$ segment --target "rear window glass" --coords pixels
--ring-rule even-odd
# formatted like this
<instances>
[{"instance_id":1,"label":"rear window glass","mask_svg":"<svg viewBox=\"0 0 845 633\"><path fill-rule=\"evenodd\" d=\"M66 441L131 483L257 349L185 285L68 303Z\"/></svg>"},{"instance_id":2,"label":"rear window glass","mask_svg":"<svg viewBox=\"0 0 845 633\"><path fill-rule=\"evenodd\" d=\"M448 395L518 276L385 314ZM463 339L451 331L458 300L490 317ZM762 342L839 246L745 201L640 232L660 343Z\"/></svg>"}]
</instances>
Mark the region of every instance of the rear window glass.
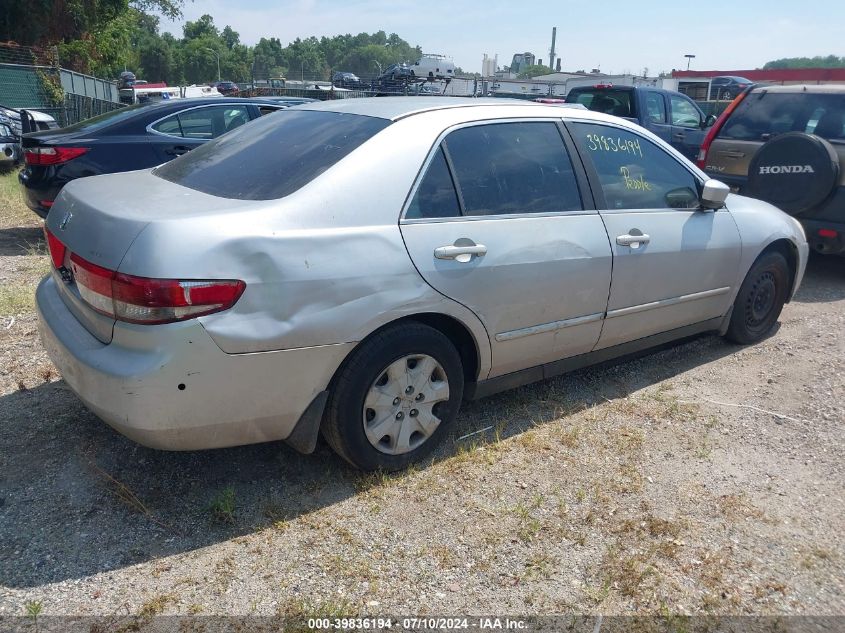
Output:
<instances>
[{"instance_id":1,"label":"rear window glass","mask_svg":"<svg viewBox=\"0 0 845 633\"><path fill-rule=\"evenodd\" d=\"M285 110L271 117L263 117L205 144L189 153L154 170L154 174L171 182L219 197L252 200L278 199L294 192L318 176L391 123L387 120L359 115L317 111Z\"/></svg>"},{"instance_id":2,"label":"rear window glass","mask_svg":"<svg viewBox=\"0 0 845 633\"><path fill-rule=\"evenodd\" d=\"M617 90L598 89L594 90L580 90L573 95L566 101L582 104L590 110L594 111L622 117L632 117L631 91L623 90Z\"/></svg>"},{"instance_id":3,"label":"rear window glass","mask_svg":"<svg viewBox=\"0 0 845 633\"><path fill-rule=\"evenodd\" d=\"M63 131L68 132L83 131L81 130L91 131L111 125L132 117L137 114L139 109L145 107L144 105L133 105L131 106L125 106L79 122L63 128Z\"/></svg>"},{"instance_id":4,"label":"rear window glass","mask_svg":"<svg viewBox=\"0 0 845 633\"><path fill-rule=\"evenodd\" d=\"M794 131L815 134L829 140L845 140L845 94L773 93L763 92L749 94L740 104L721 130L718 136L726 139L756 141L766 140L776 135Z\"/></svg>"}]
</instances>

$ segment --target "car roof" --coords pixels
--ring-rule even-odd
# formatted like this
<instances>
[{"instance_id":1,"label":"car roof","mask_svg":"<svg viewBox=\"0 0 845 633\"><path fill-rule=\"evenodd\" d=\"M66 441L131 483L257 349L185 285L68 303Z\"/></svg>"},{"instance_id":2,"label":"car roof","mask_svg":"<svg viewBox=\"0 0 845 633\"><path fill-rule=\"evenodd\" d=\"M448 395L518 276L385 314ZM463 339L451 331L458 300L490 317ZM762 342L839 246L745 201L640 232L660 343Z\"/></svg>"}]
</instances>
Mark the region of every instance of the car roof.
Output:
<instances>
[{"instance_id":1,"label":"car roof","mask_svg":"<svg viewBox=\"0 0 845 633\"><path fill-rule=\"evenodd\" d=\"M756 86L752 92L760 92L764 91L774 93L832 93L836 94L845 93L845 84L804 84L782 85L774 85L769 84Z\"/></svg>"},{"instance_id":2,"label":"car roof","mask_svg":"<svg viewBox=\"0 0 845 633\"><path fill-rule=\"evenodd\" d=\"M557 107L518 99L499 98L443 97L428 96L418 97L373 97L335 100L304 104L298 107L299 110L310 110L362 115L394 121L422 113L455 108L510 107L520 106L532 108Z\"/></svg>"}]
</instances>

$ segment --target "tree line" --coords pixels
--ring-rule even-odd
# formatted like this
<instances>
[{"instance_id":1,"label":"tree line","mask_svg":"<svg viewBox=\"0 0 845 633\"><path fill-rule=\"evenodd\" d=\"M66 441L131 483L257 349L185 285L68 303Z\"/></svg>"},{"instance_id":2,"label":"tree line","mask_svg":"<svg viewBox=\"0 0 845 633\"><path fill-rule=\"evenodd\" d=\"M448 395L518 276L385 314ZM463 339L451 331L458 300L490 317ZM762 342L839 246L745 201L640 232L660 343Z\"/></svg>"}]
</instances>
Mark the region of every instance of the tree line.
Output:
<instances>
[{"instance_id":1,"label":"tree line","mask_svg":"<svg viewBox=\"0 0 845 633\"><path fill-rule=\"evenodd\" d=\"M366 77L375 75L393 63L417 60L423 52L394 33L377 32L297 39L285 45L276 37L261 38L254 47L241 43L239 34L227 24L221 30L209 14L185 23L181 39L161 30L158 14L173 18L180 18L183 0L62 0L27 2L0 0L0 41L11 41L23 46L57 47L61 67L105 78L116 78L121 71L129 70L149 82L164 81L170 85L204 83L218 78L218 67L222 78L237 81L286 76L293 79L329 79L332 71L347 71Z\"/></svg>"}]
</instances>

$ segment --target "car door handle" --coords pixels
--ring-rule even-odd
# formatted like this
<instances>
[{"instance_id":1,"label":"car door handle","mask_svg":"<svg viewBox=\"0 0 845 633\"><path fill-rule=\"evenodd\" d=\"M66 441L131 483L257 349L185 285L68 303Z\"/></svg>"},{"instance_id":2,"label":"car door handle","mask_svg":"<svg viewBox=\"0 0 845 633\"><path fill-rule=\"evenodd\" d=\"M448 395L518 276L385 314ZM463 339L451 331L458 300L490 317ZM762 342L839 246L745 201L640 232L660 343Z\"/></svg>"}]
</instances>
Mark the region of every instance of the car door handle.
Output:
<instances>
[{"instance_id":1,"label":"car door handle","mask_svg":"<svg viewBox=\"0 0 845 633\"><path fill-rule=\"evenodd\" d=\"M684 133L676 133L672 135L674 139L677 140L681 141L685 139L685 137Z\"/></svg>"},{"instance_id":2,"label":"car door handle","mask_svg":"<svg viewBox=\"0 0 845 633\"><path fill-rule=\"evenodd\" d=\"M616 244L624 246L629 246L633 249L637 249L642 245L650 243L650 236L646 234L624 234L616 237Z\"/></svg>"},{"instance_id":3,"label":"car door handle","mask_svg":"<svg viewBox=\"0 0 845 633\"><path fill-rule=\"evenodd\" d=\"M454 260L463 263L469 262L473 256L482 257L487 253L487 247L481 244L469 243L460 244L464 240L459 240L454 244L435 248L434 253L435 258L446 260ZM466 241L471 243L471 240Z\"/></svg>"},{"instance_id":4,"label":"car door handle","mask_svg":"<svg viewBox=\"0 0 845 633\"><path fill-rule=\"evenodd\" d=\"M190 151L193 148L186 146L176 146L165 151L167 155L175 156L179 156Z\"/></svg>"}]
</instances>

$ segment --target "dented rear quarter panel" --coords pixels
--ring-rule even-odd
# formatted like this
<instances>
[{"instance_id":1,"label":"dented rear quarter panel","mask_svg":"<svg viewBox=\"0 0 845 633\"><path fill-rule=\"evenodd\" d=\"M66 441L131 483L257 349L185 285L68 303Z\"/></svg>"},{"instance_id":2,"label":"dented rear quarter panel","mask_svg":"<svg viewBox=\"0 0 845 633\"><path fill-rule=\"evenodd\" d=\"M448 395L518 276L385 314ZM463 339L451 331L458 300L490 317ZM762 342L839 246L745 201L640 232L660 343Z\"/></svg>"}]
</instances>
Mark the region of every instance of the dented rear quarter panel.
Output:
<instances>
[{"instance_id":1,"label":"dented rear quarter panel","mask_svg":"<svg viewBox=\"0 0 845 633\"><path fill-rule=\"evenodd\" d=\"M439 130L412 132L400 121L367 142L303 188L282 199L245 204L235 200L230 214L218 208L208 215L195 208L168 216L167 212L156 211L129 248L118 270L145 277L239 279L247 283L245 293L231 310L199 318L214 341L227 353L248 353L360 341L381 326L403 317L423 313L446 314L463 323L475 338L479 359L479 377L486 377L490 367L490 344L484 325L470 310L438 293L423 281L409 257L398 226L400 212L416 175ZM147 186L172 189L175 185L152 175L145 178Z\"/></svg>"}]
</instances>

